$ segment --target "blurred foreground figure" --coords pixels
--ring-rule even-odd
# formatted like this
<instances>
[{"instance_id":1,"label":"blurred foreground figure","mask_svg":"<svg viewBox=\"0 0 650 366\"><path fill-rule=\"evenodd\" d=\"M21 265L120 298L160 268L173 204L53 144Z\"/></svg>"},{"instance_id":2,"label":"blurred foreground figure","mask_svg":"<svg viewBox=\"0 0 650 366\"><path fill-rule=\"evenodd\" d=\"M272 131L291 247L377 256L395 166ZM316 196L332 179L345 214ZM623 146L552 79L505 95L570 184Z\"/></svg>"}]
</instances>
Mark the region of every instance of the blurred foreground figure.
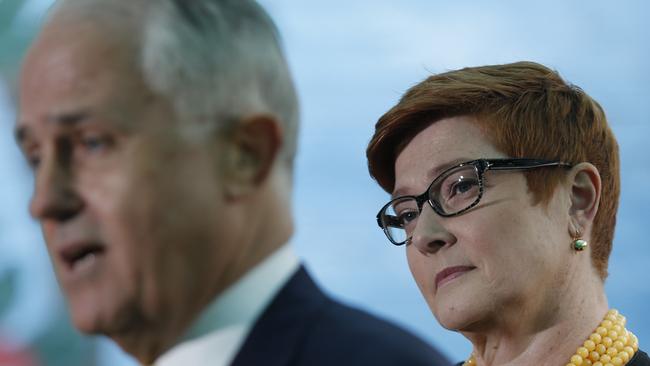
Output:
<instances>
[{"instance_id":1,"label":"blurred foreground figure","mask_svg":"<svg viewBox=\"0 0 650 366\"><path fill-rule=\"evenodd\" d=\"M650 358L638 348L638 339L626 327L626 318L609 307L604 288L608 259L611 251L619 193L619 169L618 146L601 106L578 87L566 83L557 73L533 62L467 68L432 76L410 89L393 108L380 118L367 151L370 173L392 197L376 216L390 243L405 246L410 269L423 296L441 326L462 333L474 346L464 365L648 366Z\"/></svg>"},{"instance_id":2,"label":"blurred foreground figure","mask_svg":"<svg viewBox=\"0 0 650 366\"><path fill-rule=\"evenodd\" d=\"M333 301L317 288L287 243L294 229L290 205L293 165L299 114L295 92L273 23L255 1L239 0L154 1L70 0L57 3L27 57L21 74L20 109L16 137L35 174L35 188L29 209L40 222L59 281L69 303L74 325L85 333L107 335L143 364L184 365L443 365L445 360L420 340L387 323Z\"/></svg>"}]
</instances>

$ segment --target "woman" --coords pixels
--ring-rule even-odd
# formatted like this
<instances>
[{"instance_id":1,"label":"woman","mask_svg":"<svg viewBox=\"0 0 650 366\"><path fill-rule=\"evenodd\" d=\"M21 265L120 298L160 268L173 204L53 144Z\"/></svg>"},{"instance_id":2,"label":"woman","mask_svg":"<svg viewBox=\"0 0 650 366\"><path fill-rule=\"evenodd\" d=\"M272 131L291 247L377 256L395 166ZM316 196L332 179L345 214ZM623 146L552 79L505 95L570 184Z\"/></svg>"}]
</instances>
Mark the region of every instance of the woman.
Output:
<instances>
[{"instance_id":1,"label":"woman","mask_svg":"<svg viewBox=\"0 0 650 366\"><path fill-rule=\"evenodd\" d=\"M458 331L473 343L473 351L464 365L650 365L648 355L638 349L638 339L626 328L625 317L609 309L604 287L612 241L619 191L618 147L601 107L580 89L564 82L558 74L537 63L522 62L513 64L468 68L432 76L409 90L396 105L379 120L367 151L370 174L394 198L379 211L378 222L392 244L405 245L409 266L419 288L437 320L447 329Z\"/></svg>"}]
</instances>

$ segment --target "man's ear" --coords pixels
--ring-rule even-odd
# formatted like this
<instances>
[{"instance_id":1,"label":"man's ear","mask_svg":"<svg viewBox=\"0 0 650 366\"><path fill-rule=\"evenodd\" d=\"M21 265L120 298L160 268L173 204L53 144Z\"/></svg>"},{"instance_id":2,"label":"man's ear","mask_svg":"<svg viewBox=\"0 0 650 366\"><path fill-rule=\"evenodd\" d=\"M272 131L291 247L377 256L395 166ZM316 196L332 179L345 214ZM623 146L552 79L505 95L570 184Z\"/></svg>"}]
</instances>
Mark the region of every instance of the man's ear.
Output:
<instances>
[{"instance_id":1,"label":"man's ear","mask_svg":"<svg viewBox=\"0 0 650 366\"><path fill-rule=\"evenodd\" d=\"M584 233L591 226L598 210L602 186L600 175L597 168L593 165L589 163L579 163L572 168L569 174L569 181L567 182L570 188L570 197L571 201L570 214L573 228L569 228L574 236L576 232L580 232Z\"/></svg>"},{"instance_id":2,"label":"man's ear","mask_svg":"<svg viewBox=\"0 0 650 366\"><path fill-rule=\"evenodd\" d=\"M275 117L267 115L255 115L238 121L228 129L226 140L227 149L223 162L224 184L227 197L231 199L237 199L249 194L266 181L269 176L278 157L283 141L282 127Z\"/></svg>"}]
</instances>

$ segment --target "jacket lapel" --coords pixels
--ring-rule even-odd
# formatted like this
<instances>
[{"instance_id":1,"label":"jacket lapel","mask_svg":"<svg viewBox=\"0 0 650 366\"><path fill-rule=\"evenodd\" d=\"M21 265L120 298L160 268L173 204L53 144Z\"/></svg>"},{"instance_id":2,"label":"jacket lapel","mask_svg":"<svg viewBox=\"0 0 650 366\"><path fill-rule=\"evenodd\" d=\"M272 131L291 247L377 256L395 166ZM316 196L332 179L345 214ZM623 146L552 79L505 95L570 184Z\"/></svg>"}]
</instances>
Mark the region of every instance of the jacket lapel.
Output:
<instances>
[{"instance_id":1,"label":"jacket lapel","mask_svg":"<svg viewBox=\"0 0 650 366\"><path fill-rule=\"evenodd\" d=\"M300 342L310 323L310 319L329 301L312 280L302 265L279 292L254 325L231 365L236 366L249 366L256 365L279 366L289 365L300 347Z\"/></svg>"}]
</instances>

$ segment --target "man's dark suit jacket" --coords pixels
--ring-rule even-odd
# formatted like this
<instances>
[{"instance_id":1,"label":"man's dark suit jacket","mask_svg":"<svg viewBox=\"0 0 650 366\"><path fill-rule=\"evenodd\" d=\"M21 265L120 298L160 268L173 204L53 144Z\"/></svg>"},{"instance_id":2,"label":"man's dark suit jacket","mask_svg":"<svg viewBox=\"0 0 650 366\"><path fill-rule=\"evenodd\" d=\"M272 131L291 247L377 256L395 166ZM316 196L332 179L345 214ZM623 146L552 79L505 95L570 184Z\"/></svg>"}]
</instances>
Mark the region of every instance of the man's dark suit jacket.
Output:
<instances>
[{"instance_id":1,"label":"man's dark suit jacket","mask_svg":"<svg viewBox=\"0 0 650 366\"><path fill-rule=\"evenodd\" d=\"M323 293L312 280L302 266L280 291L257 321L234 359L232 366L367 366L409 365L418 366L427 366L451 365L446 359L420 339L387 322L360 311L336 302Z\"/></svg>"}]
</instances>

